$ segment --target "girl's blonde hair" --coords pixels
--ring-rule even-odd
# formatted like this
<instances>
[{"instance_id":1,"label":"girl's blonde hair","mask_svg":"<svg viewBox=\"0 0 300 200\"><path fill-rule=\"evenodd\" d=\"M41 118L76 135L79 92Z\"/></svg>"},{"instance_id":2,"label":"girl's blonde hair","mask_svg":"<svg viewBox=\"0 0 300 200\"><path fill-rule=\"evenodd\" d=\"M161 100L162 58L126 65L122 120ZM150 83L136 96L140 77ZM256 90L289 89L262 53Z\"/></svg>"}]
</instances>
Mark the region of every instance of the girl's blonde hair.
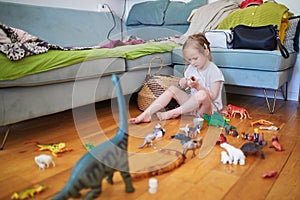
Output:
<instances>
[{"instance_id":1,"label":"girl's blonde hair","mask_svg":"<svg viewBox=\"0 0 300 200\"><path fill-rule=\"evenodd\" d=\"M210 53L210 44L209 42L203 33L199 33L191 35L187 38L187 39L183 45L183 51L187 48L191 46L192 46L198 50L199 50L199 52L203 54L206 49L208 49L209 51L209 57L208 57L211 62L212 60L212 58Z\"/></svg>"}]
</instances>

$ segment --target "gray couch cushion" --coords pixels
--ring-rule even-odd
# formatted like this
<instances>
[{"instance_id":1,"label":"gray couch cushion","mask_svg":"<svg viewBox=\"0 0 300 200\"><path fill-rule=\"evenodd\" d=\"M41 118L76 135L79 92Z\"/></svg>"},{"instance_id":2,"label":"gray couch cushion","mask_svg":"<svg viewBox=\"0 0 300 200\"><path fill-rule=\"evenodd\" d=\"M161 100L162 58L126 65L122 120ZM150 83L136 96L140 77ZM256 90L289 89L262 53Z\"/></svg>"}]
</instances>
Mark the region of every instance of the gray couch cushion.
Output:
<instances>
[{"instance_id":1,"label":"gray couch cushion","mask_svg":"<svg viewBox=\"0 0 300 200\"><path fill-rule=\"evenodd\" d=\"M279 71L293 67L297 54L295 53L291 53L289 59L284 59L281 55L279 50L270 51L258 50L234 49L212 48L211 52L214 63L218 66L224 68L246 69L268 71ZM182 57L182 51L181 47L178 47L173 50L172 55L172 59L174 64L185 64ZM243 65L240 63L244 63Z\"/></svg>"},{"instance_id":2,"label":"gray couch cushion","mask_svg":"<svg viewBox=\"0 0 300 200\"><path fill-rule=\"evenodd\" d=\"M207 0L193 0L187 3L183 2L175 1L170 2L165 14L165 25L185 24L189 24L187 21L187 20L190 15L192 10L200 7L206 4L207 4Z\"/></svg>"},{"instance_id":3,"label":"gray couch cushion","mask_svg":"<svg viewBox=\"0 0 300 200\"><path fill-rule=\"evenodd\" d=\"M150 1L134 4L129 12L126 22L126 25L137 25L141 24L154 25L162 25L164 22L164 15L166 10L169 3L169 0L159 0L157 1Z\"/></svg>"}]
</instances>

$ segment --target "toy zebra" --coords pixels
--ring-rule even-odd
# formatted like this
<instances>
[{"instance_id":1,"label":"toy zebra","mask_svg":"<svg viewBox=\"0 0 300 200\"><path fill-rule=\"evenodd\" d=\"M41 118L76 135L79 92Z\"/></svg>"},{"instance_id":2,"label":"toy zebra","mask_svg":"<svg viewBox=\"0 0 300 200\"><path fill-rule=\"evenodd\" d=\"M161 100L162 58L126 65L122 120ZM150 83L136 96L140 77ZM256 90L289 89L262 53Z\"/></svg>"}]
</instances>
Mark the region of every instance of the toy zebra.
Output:
<instances>
[{"instance_id":1,"label":"toy zebra","mask_svg":"<svg viewBox=\"0 0 300 200\"><path fill-rule=\"evenodd\" d=\"M62 191L57 194L53 199L56 200L62 200L70 198L81 198L80 190L87 188L90 190L83 199L92 199L97 197L101 194L102 182L103 178L106 178L109 183L113 185L113 174L116 170L120 172L125 184L125 192L134 192L134 188L132 184L132 179L129 171L127 147L128 145L128 127L125 103L118 76L113 74L112 81L114 82L117 92L120 117L119 128L115 136L111 139L100 144L84 155L77 163L73 169L69 179Z\"/></svg>"}]
</instances>

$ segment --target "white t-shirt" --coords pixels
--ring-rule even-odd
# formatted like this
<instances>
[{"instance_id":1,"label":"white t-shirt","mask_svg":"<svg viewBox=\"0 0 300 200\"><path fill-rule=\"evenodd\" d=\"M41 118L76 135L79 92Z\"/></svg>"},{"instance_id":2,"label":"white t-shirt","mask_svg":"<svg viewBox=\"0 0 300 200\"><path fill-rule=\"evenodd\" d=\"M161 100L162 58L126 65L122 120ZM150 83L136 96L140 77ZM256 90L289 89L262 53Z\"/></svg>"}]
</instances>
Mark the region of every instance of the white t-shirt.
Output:
<instances>
[{"instance_id":1,"label":"white t-shirt","mask_svg":"<svg viewBox=\"0 0 300 200\"><path fill-rule=\"evenodd\" d=\"M195 67L191 65L188 66L188 67L184 73L184 77L188 78L188 79L192 77L193 76L197 79L200 85L210 91L210 87L213 83L218 81L222 82L221 87L219 91L219 93L217 97L213 102L213 111L217 110L215 107L216 105L219 110L223 108L222 99L222 90L224 81L224 77L220 69L212 62L211 61L209 65L205 70L201 71L199 70ZM198 91L194 88L191 88L191 93L192 95Z\"/></svg>"}]
</instances>

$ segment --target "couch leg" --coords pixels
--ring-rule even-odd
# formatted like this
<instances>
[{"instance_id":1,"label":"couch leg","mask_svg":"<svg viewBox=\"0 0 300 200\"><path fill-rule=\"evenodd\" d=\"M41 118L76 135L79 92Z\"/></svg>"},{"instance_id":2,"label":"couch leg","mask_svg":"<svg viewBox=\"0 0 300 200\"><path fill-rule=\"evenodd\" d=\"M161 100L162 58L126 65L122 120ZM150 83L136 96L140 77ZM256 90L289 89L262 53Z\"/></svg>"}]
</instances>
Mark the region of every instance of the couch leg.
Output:
<instances>
[{"instance_id":1,"label":"couch leg","mask_svg":"<svg viewBox=\"0 0 300 200\"><path fill-rule=\"evenodd\" d=\"M275 109L276 101L276 99L278 91L277 88L274 93L273 104L272 108L271 110L271 106L268 99L267 93L265 87L264 90L264 95L266 99L267 106L269 110L270 114L273 114Z\"/></svg>"},{"instance_id":2,"label":"couch leg","mask_svg":"<svg viewBox=\"0 0 300 200\"><path fill-rule=\"evenodd\" d=\"M10 131L10 127L9 126L4 134L4 137L2 143L0 147L0 150L3 150L4 148L4 146L6 142L8 135Z\"/></svg>"},{"instance_id":3,"label":"couch leg","mask_svg":"<svg viewBox=\"0 0 300 200\"><path fill-rule=\"evenodd\" d=\"M287 101L288 91L288 82L286 82L285 85L285 91L284 93L283 86L281 86L282 95L283 95L285 101Z\"/></svg>"}]
</instances>

